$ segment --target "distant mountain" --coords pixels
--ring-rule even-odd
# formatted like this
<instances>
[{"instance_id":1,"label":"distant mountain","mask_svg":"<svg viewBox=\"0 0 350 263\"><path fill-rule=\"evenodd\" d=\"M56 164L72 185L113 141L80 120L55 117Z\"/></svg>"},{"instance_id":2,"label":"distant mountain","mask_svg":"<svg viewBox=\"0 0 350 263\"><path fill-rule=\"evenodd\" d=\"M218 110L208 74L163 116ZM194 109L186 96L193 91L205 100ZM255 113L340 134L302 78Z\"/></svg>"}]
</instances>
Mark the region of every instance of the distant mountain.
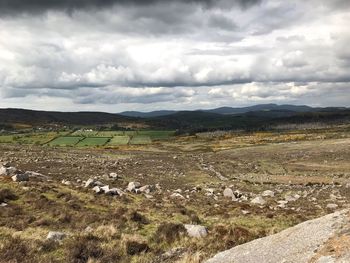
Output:
<instances>
[{"instance_id":1,"label":"distant mountain","mask_svg":"<svg viewBox=\"0 0 350 263\"><path fill-rule=\"evenodd\" d=\"M147 129L176 130L180 133L190 133L202 131L223 130L254 130L265 129L277 124L317 122L328 123L350 123L350 109L346 108L315 108L303 106L266 104L240 108L234 108L226 107L210 110L184 111L157 111L149 113L127 112L128 116L117 114L98 112L67 112L41 111L18 109L0 109L0 130L18 126L18 124L27 124L32 126L36 126L57 124L62 126L67 125L89 126L109 124L117 125L121 127L147 127Z\"/></svg>"},{"instance_id":2,"label":"distant mountain","mask_svg":"<svg viewBox=\"0 0 350 263\"><path fill-rule=\"evenodd\" d=\"M238 114L250 112L255 111L269 111L274 110L283 111L304 112L308 112L317 110L317 108L313 108L308 106L302 105L298 106L294 105L287 105L267 104L258 104L260 105L255 105L253 106L236 108L232 107L222 107L214 109L208 110L203 110L203 111L221 114Z\"/></svg>"},{"instance_id":3,"label":"distant mountain","mask_svg":"<svg viewBox=\"0 0 350 263\"><path fill-rule=\"evenodd\" d=\"M178 111L165 110L162 110L158 111L146 112L130 111L126 111L119 113L119 115L131 117L148 118L152 117L165 116L173 114L177 112Z\"/></svg>"},{"instance_id":4,"label":"distant mountain","mask_svg":"<svg viewBox=\"0 0 350 263\"><path fill-rule=\"evenodd\" d=\"M292 105L262 104L246 107L222 107L213 109L205 110L196 110L198 111L228 115L239 114L256 111L269 111L273 110L280 111L305 112L309 112L316 111L323 108L315 108L303 105L298 106L296 105ZM127 111L119 113L120 115L132 117L148 118L155 117L166 116L177 113L180 111L164 110L159 111L145 112L131 111Z\"/></svg>"}]
</instances>

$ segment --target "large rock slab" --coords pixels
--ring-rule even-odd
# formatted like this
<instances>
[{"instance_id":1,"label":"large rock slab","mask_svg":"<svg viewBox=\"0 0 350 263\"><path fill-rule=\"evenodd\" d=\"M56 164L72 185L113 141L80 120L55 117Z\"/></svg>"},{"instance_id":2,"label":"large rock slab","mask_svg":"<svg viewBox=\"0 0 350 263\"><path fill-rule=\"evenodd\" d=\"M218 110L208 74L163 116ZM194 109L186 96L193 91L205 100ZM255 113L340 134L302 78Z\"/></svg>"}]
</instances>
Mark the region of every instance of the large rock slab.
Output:
<instances>
[{"instance_id":1,"label":"large rock slab","mask_svg":"<svg viewBox=\"0 0 350 263\"><path fill-rule=\"evenodd\" d=\"M332 214L327 215L320 218L304 222L281 232L267 237L261 238L220 253L205 262L208 263L254 263L258 262L265 263L303 263L310 262L312 258L317 257L317 253L328 240L338 234L345 226L350 227L348 211L339 211Z\"/></svg>"}]
</instances>

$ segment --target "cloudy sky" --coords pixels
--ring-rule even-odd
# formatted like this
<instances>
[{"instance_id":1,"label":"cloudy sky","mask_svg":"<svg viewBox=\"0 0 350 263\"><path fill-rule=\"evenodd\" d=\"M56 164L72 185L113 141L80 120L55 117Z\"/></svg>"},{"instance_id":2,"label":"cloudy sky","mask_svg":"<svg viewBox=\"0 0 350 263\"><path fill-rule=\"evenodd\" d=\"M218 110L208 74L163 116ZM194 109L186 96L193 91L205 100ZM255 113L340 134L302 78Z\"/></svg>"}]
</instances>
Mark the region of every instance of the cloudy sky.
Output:
<instances>
[{"instance_id":1,"label":"cloudy sky","mask_svg":"<svg viewBox=\"0 0 350 263\"><path fill-rule=\"evenodd\" d=\"M221 106L241 106L264 103L293 104L305 104L317 106L350 106L350 1L342 0L189 0L0 0L0 108L10 107L53 110L94 110L116 112L127 110L189 109L210 108Z\"/></svg>"}]
</instances>

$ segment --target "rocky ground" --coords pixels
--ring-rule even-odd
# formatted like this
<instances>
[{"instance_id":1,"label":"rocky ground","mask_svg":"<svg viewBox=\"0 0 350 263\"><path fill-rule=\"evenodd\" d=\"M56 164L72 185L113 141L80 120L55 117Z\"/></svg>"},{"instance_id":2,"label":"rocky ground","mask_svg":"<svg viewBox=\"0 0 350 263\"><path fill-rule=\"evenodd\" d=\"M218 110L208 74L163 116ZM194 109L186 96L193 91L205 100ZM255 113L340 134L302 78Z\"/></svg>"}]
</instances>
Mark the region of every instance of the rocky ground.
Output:
<instances>
[{"instance_id":1,"label":"rocky ground","mask_svg":"<svg viewBox=\"0 0 350 263\"><path fill-rule=\"evenodd\" d=\"M256 263L258 258L260 262L271 263L279 262L290 263L345 263L350 261L350 251L349 247L350 235L350 223L349 210L343 210L322 217L317 219L307 221L296 226L287 229L277 234L255 240L220 253L216 255L205 263Z\"/></svg>"},{"instance_id":2,"label":"rocky ground","mask_svg":"<svg viewBox=\"0 0 350 263\"><path fill-rule=\"evenodd\" d=\"M0 259L5 262L201 262L221 251L280 231L297 224L347 207L350 196L350 139L345 138L269 144L213 152L205 150L187 151L162 149L132 150L55 148L0 144Z\"/></svg>"}]
</instances>

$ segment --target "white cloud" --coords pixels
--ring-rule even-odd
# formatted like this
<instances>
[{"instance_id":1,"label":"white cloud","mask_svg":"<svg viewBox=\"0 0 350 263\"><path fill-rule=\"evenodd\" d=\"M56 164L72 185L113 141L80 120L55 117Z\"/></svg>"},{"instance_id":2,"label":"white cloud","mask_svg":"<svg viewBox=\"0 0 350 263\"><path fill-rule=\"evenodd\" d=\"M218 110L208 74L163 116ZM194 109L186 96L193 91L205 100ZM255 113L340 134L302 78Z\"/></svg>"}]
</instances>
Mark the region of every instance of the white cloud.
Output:
<instances>
[{"instance_id":1,"label":"white cloud","mask_svg":"<svg viewBox=\"0 0 350 263\"><path fill-rule=\"evenodd\" d=\"M69 15L56 9L43 14L33 13L9 16L0 14L0 95L1 107L11 106L37 108L48 108L57 103L47 105L42 101L64 101L71 108L81 109L89 105L90 109L108 109L114 104L119 108L133 107L140 110L155 108L185 108L251 104L263 101L280 103L284 102L349 106L350 54L347 47L350 37L348 26L350 11L345 1L327 2L317 5L315 1L297 1L265 0L249 7L227 5L230 1L207 5L174 1L167 4L159 2L149 5L124 5L103 9L78 9Z\"/></svg>"}]
</instances>

